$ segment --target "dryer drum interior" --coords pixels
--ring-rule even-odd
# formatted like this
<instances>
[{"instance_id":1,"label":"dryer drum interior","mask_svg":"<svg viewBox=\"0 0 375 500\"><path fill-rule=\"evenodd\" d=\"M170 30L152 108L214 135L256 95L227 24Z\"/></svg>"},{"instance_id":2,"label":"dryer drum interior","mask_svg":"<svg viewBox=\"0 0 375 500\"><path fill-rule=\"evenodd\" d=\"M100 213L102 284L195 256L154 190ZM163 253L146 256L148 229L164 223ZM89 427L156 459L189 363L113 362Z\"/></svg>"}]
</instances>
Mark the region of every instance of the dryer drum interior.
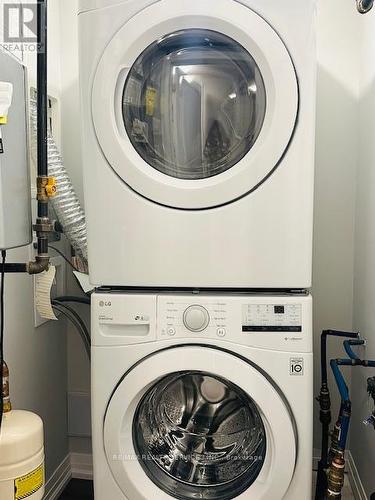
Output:
<instances>
[{"instance_id":1,"label":"dryer drum interior","mask_svg":"<svg viewBox=\"0 0 375 500\"><path fill-rule=\"evenodd\" d=\"M223 173L238 163L250 150L256 141L262 128L266 110L266 90L260 70L250 53L237 42L225 35L211 30L191 29L169 34L149 46L139 57L133 66L126 81L123 98L123 114L126 130L134 147L147 163L164 174L181 179L204 179Z\"/></svg>"},{"instance_id":2,"label":"dryer drum interior","mask_svg":"<svg viewBox=\"0 0 375 500\"><path fill-rule=\"evenodd\" d=\"M138 405L133 424L133 442L141 465L144 471L157 486L173 497L181 499L205 498L221 500L235 498L253 484L261 471L266 456L266 433L259 410L250 397L239 387L228 381L204 372L190 371L171 374L158 381L145 395Z\"/></svg>"}]
</instances>

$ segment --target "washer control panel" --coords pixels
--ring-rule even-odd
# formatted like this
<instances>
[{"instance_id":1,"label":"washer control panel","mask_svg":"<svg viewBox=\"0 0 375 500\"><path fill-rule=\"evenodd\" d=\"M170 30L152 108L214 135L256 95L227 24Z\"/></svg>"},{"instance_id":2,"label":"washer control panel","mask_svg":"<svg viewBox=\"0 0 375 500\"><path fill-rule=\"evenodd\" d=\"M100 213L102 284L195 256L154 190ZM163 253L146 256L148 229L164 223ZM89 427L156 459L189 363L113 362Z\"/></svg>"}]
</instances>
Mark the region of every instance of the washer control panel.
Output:
<instances>
[{"instance_id":1,"label":"washer control panel","mask_svg":"<svg viewBox=\"0 0 375 500\"><path fill-rule=\"evenodd\" d=\"M147 294L95 293L92 298L93 306L93 314L92 341L94 346L109 345L130 345L160 341L162 346L184 342L207 343L223 346L233 344L268 350L275 350L302 353L312 351L312 297L307 295L296 296L290 295L264 295L236 294L230 295L208 294Z\"/></svg>"},{"instance_id":2,"label":"washer control panel","mask_svg":"<svg viewBox=\"0 0 375 500\"><path fill-rule=\"evenodd\" d=\"M278 332L283 333L287 332L302 333L302 304L247 304L242 306L242 331L246 333L259 332Z\"/></svg>"},{"instance_id":3,"label":"washer control panel","mask_svg":"<svg viewBox=\"0 0 375 500\"><path fill-rule=\"evenodd\" d=\"M220 339L225 341L262 348L289 349L303 352L305 348L310 348L312 342L311 335L311 297L304 297L283 296L277 297L260 297L241 295L229 297L221 297L205 295L176 296L160 295L158 299L157 310L157 338L162 339L175 339L180 338L206 340Z\"/></svg>"}]
</instances>

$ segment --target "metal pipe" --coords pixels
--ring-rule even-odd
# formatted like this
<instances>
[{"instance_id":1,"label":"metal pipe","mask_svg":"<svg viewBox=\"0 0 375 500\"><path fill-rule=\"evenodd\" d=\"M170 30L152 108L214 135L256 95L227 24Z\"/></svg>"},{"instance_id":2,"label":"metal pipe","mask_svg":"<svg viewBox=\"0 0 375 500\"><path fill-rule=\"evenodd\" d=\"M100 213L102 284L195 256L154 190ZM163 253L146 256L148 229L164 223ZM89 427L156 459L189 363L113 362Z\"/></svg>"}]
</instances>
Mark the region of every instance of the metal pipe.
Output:
<instances>
[{"instance_id":1,"label":"metal pipe","mask_svg":"<svg viewBox=\"0 0 375 500\"><path fill-rule=\"evenodd\" d=\"M37 34L38 44L37 67L37 95L38 117L37 145L38 197L38 214L37 223L35 227L37 233L38 245L38 255L34 262L28 263L28 272L31 274L37 274L48 269L49 264L48 247L48 233L51 229L51 224L48 216L49 212L48 207L49 199L42 192L48 177L48 119L47 115L48 105L48 92L47 87L48 73L47 56L48 58L47 35L48 20L47 13L47 0L40 0L38 4Z\"/></svg>"},{"instance_id":2,"label":"metal pipe","mask_svg":"<svg viewBox=\"0 0 375 500\"><path fill-rule=\"evenodd\" d=\"M374 0L356 0L358 12L362 14L366 14L367 13L372 9L374 2Z\"/></svg>"},{"instance_id":3,"label":"metal pipe","mask_svg":"<svg viewBox=\"0 0 375 500\"><path fill-rule=\"evenodd\" d=\"M323 330L321 337L321 365L322 381L322 385L326 384L328 383L327 366L327 336L343 337L351 339L359 339L359 332L348 332L333 330Z\"/></svg>"},{"instance_id":4,"label":"metal pipe","mask_svg":"<svg viewBox=\"0 0 375 500\"><path fill-rule=\"evenodd\" d=\"M4 272L8 274L9 273L13 274L16 273L26 273L27 271L27 264L25 263L21 264L23 263L10 263L4 265Z\"/></svg>"},{"instance_id":5,"label":"metal pipe","mask_svg":"<svg viewBox=\"0 0 375 500\"><path fill-rule=\"evenodd\" d=\"M47 0L43 0L38 3L38 46L37 69L37 95L38 117L38 129L37 134L38 148L37 152L38 158L38 176L48 176L48 158L47 141L48 121L47 116L48 102L47 79ZM41 218L47 214L40 214Z\"/></svg>"}]
</instances>

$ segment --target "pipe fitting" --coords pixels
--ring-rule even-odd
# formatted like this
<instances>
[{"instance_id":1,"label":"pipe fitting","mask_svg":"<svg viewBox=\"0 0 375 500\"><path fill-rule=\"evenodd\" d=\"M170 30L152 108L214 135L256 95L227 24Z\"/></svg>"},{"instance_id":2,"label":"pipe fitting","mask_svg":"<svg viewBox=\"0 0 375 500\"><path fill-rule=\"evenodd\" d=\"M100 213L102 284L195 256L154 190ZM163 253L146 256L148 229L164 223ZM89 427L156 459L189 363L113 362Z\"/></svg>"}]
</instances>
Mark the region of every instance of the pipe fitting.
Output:
<instances>
[{"instance_id":1,"label":"pipe fitting","mask_svg":"<svg viewBox=\"0 0 375 500\"><path fill-rule=\"evenodd\" d=\"M356 0L357 5L357 9L359 13L364 14L368 13L372 8L374 3L374 0Z\"/></svg>"},{"instance_id":2,"label":"pipe fitting","mask_svg":"<svg viewBox=\"0 0 375 500\"><path fill-rule=\"evenodd\" d=\"M50 198L57 194L56 180L54 177L46 176L37 176L37 201L44 203L48 203Z\"/></svg>"},{"instance_id":3,"label":"pipe fitting","mask_svg":"<svg viewBox=\"0 0 375 500\"><path fill-rule=\"evenodd\" d=\"M342 490L344 486L345 470L345 462L344 455L340 450L335 456L329 469L328 474L328 482L327 499L330 500L336 499L335 500L341 499Z\"/></svg>"},{"instance_id":4,"label":"pipe fitting","mask_svg":"<svg viewBox=\"0 0 375 500\"><path fill-rule=\"evenodd\" d=\"M321 388L320 393L317 399L320 405L320 408L321 412L325 413L330 411L331 407L330 391L329 391L328 387L325 383Z\"/></svg>"},{"instance_id":5,"label":"pipe fitting","mask_svg":"<svg viewBox=\"0 0 375 500\"><path fill-rule=\"evenodd\" d=\"M35 261L31 262L29 262L26 266L26 267L28 274L33 275L39 274L49 269L50 259L50 257L46 254L44 255L38 255L35 257Z\"/></svg>"}]
</instances>

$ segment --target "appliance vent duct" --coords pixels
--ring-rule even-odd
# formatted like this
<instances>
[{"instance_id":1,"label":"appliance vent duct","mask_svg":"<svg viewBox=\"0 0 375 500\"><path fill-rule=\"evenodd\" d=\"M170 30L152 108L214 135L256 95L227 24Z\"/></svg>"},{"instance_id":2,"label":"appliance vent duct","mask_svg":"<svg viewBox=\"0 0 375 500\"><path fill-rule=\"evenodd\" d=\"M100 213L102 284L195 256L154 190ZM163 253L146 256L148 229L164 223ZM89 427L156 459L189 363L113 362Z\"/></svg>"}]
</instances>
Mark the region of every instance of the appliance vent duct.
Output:
<instances>
[{"instance_id":1,"label":"appliance vent duct","mask_svg":"<svg viewBox=\"0 0 375 500\"><path fill-rule=\"evenodd\" d=\"M55 141L50 132L48 135L48 159L49 175L55 178L57 183L57 195L51 198L51 202L60 223L70 243L79 256L88 261L87 250L87 231L85 214L77 196L73 185L66 169L63 163L63 160ZM31 128L33 151L35 156L35 150L37 131L37 107L35 99L32 98L30 104Z\"/></svg>"}]
</instances>

